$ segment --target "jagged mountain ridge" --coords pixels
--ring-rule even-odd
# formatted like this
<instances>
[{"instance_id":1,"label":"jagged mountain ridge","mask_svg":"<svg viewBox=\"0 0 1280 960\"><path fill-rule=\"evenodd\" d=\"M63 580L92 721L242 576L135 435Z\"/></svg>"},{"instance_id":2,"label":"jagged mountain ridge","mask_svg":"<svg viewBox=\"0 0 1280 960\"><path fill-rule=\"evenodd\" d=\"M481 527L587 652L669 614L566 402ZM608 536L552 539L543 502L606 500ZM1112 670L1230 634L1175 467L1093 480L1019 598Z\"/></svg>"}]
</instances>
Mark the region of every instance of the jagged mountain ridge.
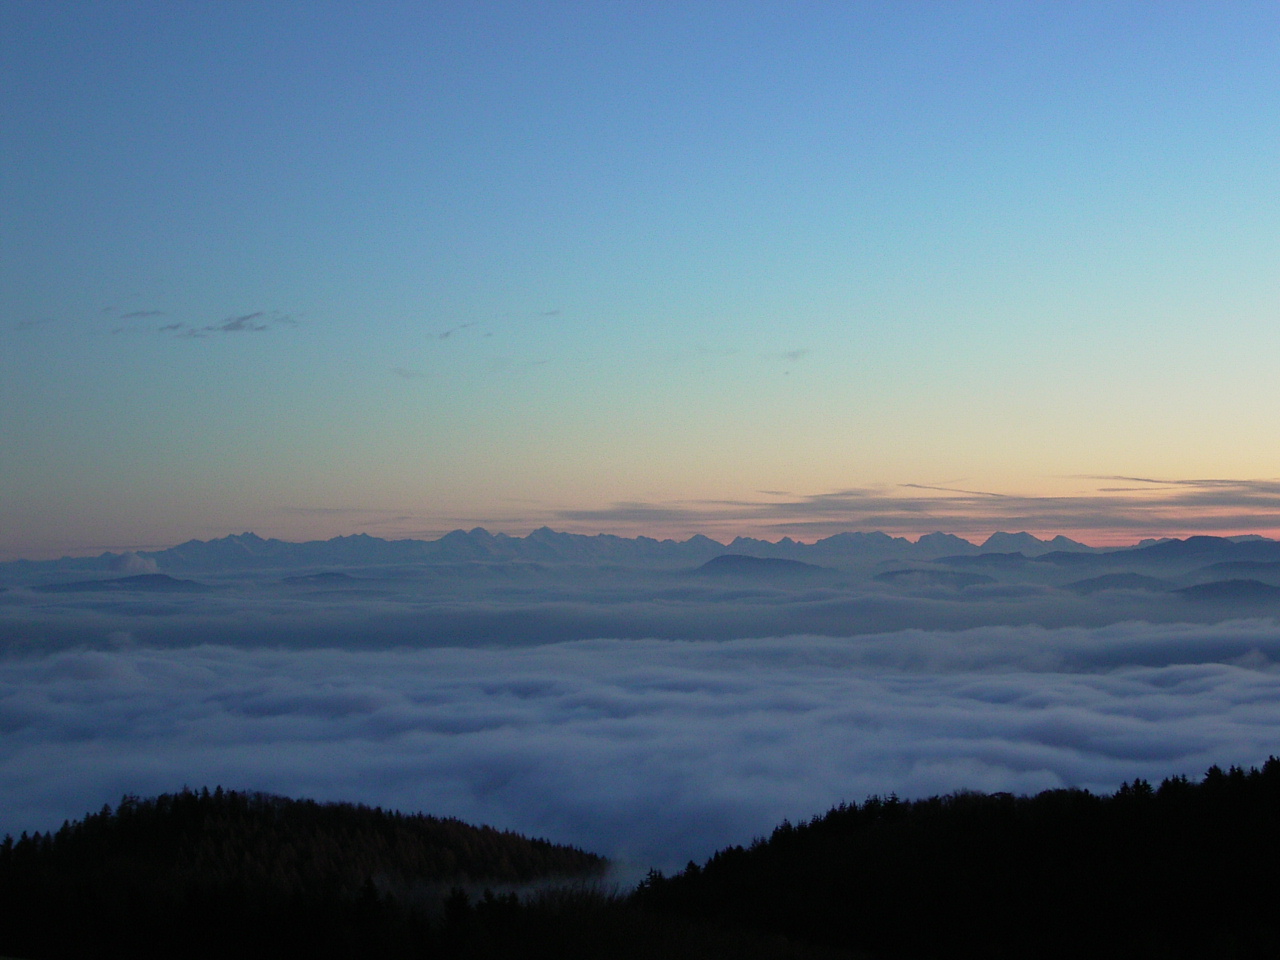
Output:
<instances>
[{"instance_id":1,"label":"jagged mountain ridge","mask_svg":"<svg viewBox=\"0 0 1280 960\"><path fill-rule=\"evenodd\" d=\"M1044 542L1028 534L994 534L981 546L947 533L928 534L915 541L878 532L844 532L809 544L784 537L776 542L740 536L727 545L698 534L682 541L641 536L630 538L607 534L588 535L560 532L544 526L521 538L476 527L469 531L455 530L435 540L381 538L362 533L319 541L294 542L262 537L250 532L205 541L191 540L168 549L40 561L21 560L0 564L0 579L20 581L56 573L169 573L457 562L506 562L612 564L701 564L719 555L734 554L812 562L874 562L884 560L932 560L949 555L976 555L1015 545L1025 554L1036 556L1051 552L1098 551L1061 536Z\"/></svg>"}]
</instances>

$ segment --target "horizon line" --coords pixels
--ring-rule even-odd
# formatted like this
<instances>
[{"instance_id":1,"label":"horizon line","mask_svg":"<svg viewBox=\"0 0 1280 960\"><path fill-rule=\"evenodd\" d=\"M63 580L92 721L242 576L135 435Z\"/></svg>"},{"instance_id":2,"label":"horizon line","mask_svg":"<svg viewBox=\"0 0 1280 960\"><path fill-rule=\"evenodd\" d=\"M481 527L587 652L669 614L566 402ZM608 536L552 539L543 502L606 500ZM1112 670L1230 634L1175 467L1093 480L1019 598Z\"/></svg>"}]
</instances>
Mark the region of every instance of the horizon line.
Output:
<instances>
[{"instance_id":1,"label":"horizon line","mask_svg":"<svg viewBox=\"0 0 1280 960\"><path fill-rule=\"evenodd\" d=\"M932 537L951 537L981 549L997 536L1030 536L1040 543L1050 544L1059 538L1089 549L1119 550L1172 540L1188 540L1198 537L1238 540L1255 539L1273 541L1277 538L1254 532L1221 534L1194 533L1143 537L1130 542L1090 543L1061 533L1041 535L1027 530L995 530L983 537L962 534L940 529L912 536L892 533L882 529L850 529L811 539L784 535L775 540L742 534L725 541L697 531L683 537L642 534L620 534L602 530L591 533L556 529L545 523L522 534L489 529L480 523L470 528L458 527L441 532L425 531L417 535L399 536L383 536L363 530L353 533L306 539L289 539L273 536L264 537L251 530L203 539L192 537L166 546L150 545L110 546L37 558L16 555L0 560L0 564L20 562L39 563L113 556L123 556L162 553L190 543L207 543L251 537L261 541L300 545L362 537L383 542L409 542L436 543L454 534L470 535L481 532L493 537L523 540L543 530L554 534L589 538L612 537L622 540L645 539L682 544L701 538L726 548L739 540L750 540L777 546L785 542L806 546L812 546L840 536L857 535L871 536L879 535L913 544Z\"/></svg>"}]
</instances>

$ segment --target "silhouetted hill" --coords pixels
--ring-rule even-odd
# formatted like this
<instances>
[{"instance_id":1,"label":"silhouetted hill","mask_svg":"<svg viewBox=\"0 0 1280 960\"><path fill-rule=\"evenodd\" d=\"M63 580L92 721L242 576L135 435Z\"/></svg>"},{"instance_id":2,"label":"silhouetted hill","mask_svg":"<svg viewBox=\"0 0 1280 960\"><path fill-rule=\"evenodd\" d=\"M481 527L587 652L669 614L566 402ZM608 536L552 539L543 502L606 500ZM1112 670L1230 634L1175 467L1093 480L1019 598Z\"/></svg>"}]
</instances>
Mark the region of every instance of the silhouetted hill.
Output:
<instances>
[{"instance_id":1,"label":"silhouetted hill","mask_svg":"<svg viewBox=\"0 0 1280 960\"><path fill-rule=\"evenodd\" d=\"M1271 604L1280 603L1280 587L1275 586L1251 579L1234 579L1194 585L1178 589L1176 593L1188 600L1201 603L1242 604Z\"/></svg>"},{"instance_id":2,"label":"silhouetted hill","mask_svg":"<svg viewBox=\"0 0 1280 960\"><path fill-rule=\"evenodd\" d=\"M1274 907L1280 892L1280 761L1272 757L1261 770L1211 769L1199 785L1182 778L1167 779L1157 790L1138 780L1107 798L1079 790L1052 790L1033 796L959 794L911 802L880 798L841 806L800 825L783 824L766 840L725 850L669 879L652 874L636 896L647 909L826 944L880 960L917 960L921 958L1171 958L1258 958L1280 956L1280 914Z\"/></svg>"},{"instance_id":3,"label":"silhouetted hill","mask_svg":"<svg viewBox=\"0 0 1280 960\"><path fill-rule=\"evenodd\" d=\"M1035 562L1085 570L1093 568L1101 570L1121 568L1132 570L1187 571L1212 564L1243 561L1267 563L1280 561L1280 541L1263 538L1230 538L1206 536L1193 536L1184 540L1172 539L1145 542L1141 546L1089 552L1073 551L1052 551L1033 558Z\"/></svg>"},{"instance_id":4,"label":"silhouetted hill","mask_svg":"<svg viewBox=\"0 0 1280 960\"><path fill-rule=\"evenodd\" d=\"M909 586L938 586L960 588L997 582L993 577L982 574L958 570L946 570L910 568L882 572L872 577L873 581Z\"/></svg>"},{"instance_id":5,"label":"silhouetted hill","mask_svg":"<svg viewBox=\"0 0 1280 960\"><path fill-rule=\"evenodd\" d=\"M845 954L679 918L649 915L622 897L583 883L599 876L605 861L593 854L451 819L406 815L348 804L322 804L257 794L185 791L148 800L130 799L50 833L0 844L0 953L31 960L408 960L597 960L853 960ZM523 885L523 898L498 884Z\"/></svg>"},{"instance_id":6,"label":"silhouetted hill","mask_svg":"<svg viewBox=\"0 0 1280 960\"><path fill-rule=\"evenodd\" d=\"M1025 566L1029 562L1027 557L1019 551L1012 553L988 553L973 555L963 555L949 556L938 558L935 562L952 566L988 568L1008 568Z\"/></svg>"},{"instance_id":7,"label":"silhouetted hill","mask_svg":"<svg viewBox=\"0 0 1280 960\"><path fill-rule=\"evenodd\" d=\"M1237 560L1214 563L1194 572L1198 574L1230 578L1268 577L1275 578L1280 577L1280 561L1265 561Z\"/></svg>"},{"instance_id":8,"label":"silhouetted hill","mask_svg":"<svg viewBox=\"0 0 1280 960\"><path fill-rule=\"evenodd\" d=\"M1235 960L1280 956L1280 761L1273 756L1258 770L1211 768L1199 784L1178 776L1153 787L1137 780L1106 797L1075 789L1049 790L1032 797L967 792L913 801L877 797L839 806L796 826L786 822L748 847L730 847L670 878L653 873L627 898L584 887L518 897L475 885L597 874L604 861L583 851L445 819L231 792L184 792L143 801L134 798L51 832L0 844L0 953L36 960L71 958L269 958L341 958L662 960L897 960L985 958Z\"/></svg>"},{"instance_id":9,"label":"silhouetted hill","mask_svg":"<svg viewBox=\"0 0 1280 960\"><path fill-rule=\"evenodd\" d=\"M218 790L213 793L185 791L145 801L126 797L114 812L108 808L53 832L4 842L0 855L0 951L28 958L110 956L421 956L418 946L431 943L430 921L438 915L450 886L469 883L522 884L544 879L600 876L606 861L591 853L451 819L402 814L348 804L329 804Z\"/></svg>"},{"instance_id":10,"label":"silhouetted hill","mask_svg":"<svg viewBox=\"0 0 1280 960\"><path fill-rule=\"evenodd\" d=\"M702 575L741 577L766 580L775 579L789 579L809 577L827 572L822 567L797 561L778 558L764 558L733 554L725 554L713 558L698 568L696 572Z\"/></svg>"},{"instance_id":11,"label":"silhouetted hill","mask_svg":"<svg viewBox=\"0 0 1280 960\"><path fill-rule=\"evenodd\" d=\"M202 592L212 589L207 585L190 580L174 578L164 574L144 574L124 577L49 584L34 587L37 591L53 593L114 592L173 593L183 593Z\"/></svg>"},{"instance_id":12,"label":"silhouetted hill","mask_svg":"<svg viewBox=\"0 0 1280 960\"><path fill-rule=\"evenodd\" d=\"M1069 583L1063 588L1085 595L1107 590L1139 590L1151 592L1162 592L1172 590L1172 584L1167 581L1134 573L1114 573Z\"/></svg>"},{"instance_id":13,"label":"silhouetted hill","mask_svg":"<svg viewBox=\"0 0 1280 960\"><path fill-rule=\"evenodd\" d=\"M1207 563L1233 560L1280 561L1280 542L1264 539L1241 539L1206 536L1195 536L1182 540L1170 540L1127 552L1132 556L1146 563Z\"/></svg>"},{"instance_id":14,"label":"silhouetted hill","mask_svg":"<svg viewBox=\"0 0 1280 960\"><path fill-rule=\"evenodd\" d=\"M341 587L360 583L361 579L343 572L333 571L326 571L313 574L285 577L281 579L282 583L294 586Z\"/></svg>"}]
</instances>

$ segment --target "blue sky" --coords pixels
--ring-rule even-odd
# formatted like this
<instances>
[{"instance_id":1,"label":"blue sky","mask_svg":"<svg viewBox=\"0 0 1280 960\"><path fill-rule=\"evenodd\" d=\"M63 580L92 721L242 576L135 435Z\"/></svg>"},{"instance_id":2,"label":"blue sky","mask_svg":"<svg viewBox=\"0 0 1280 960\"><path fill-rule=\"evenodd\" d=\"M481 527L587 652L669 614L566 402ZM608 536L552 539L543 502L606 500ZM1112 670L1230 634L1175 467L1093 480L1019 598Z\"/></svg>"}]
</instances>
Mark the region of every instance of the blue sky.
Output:
<instances>
[{"instance_id":1,"label":"blue sky","mask_svg":"<svg viewBox=\"0 0 1280 960\"><path fill-rule=\"evenodd\" d=\"M1280 531L1276 444L1280 220L1280 9L1273 4L633 4L11 3L0 12L0 557L34 557L166 544L247 529L296 540L356 532L425 537L474 523L518 534L539 525L616 533L820 536L843 528L984 535L1007 524L1104 543L1166 533Z\"/></svg>"}]
</instances>

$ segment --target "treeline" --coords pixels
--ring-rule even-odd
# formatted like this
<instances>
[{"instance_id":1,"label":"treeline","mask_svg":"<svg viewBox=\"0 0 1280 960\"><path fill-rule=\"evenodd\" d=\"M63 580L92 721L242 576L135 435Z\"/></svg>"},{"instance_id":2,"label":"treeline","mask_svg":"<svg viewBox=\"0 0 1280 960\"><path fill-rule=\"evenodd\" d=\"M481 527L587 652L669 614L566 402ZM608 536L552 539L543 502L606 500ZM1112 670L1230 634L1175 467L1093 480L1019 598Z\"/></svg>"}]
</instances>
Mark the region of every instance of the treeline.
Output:
<instances>
[{"instance_id":1,"label":"treeline","mask_svg":"<svg viewBox=\"0 0 1280 960\"><path fill-rule=\"evenodd\" d=\"M635 897L648 910L777 934L891 960L931 958L1280 958L1280 761L1272 756L1261 769L1211 768L1200 784L1182 777L1167 779L1156 788L1139 779L1102 798L1082 790L1051 790L1032 797L964 793L909 802L891 796L838 807L804 824L785 824L747 848L731 847L671 878L651 874Z\"/></svg>"},{"instance_id":2,"label":"treeline","mask_svg":"<svg viewBox=\"0 0 1280 960\"><path fill-rule=\"evenodd\" d=\"M593 853L451 819L404 814L345 803L322 803L220 789L133 798L47 833L6 838L0 846L0 955L35 960L292 960L364 960L370 958L429 960L648 958L803 960L831 956L750 931L729 931L681 917L649 915L600 882L608 862Z\"/></svg>"},{"instance_id":3,"label":"treeline","mask_svg":"<svg viewBox=\"0 0 1280 960\"><path fill-rule=\"evenodd\" d=\"M412 955L437 918L449 889L482 882L499 887L550 878L597 878L607 865L603 858L581 850L447 818L404 814L345 803L324 803L218 789L169 794L146 800L131 797L53 832L6 838L0 848L0 953L24 957L219 956L251 950L253 955L362 956L371 943L380 943L388 955Z\"/></svg>"},{"instance_id":4,"label":"treeline","mask_svg":"<svg viewBox=\"0 0 1280 960\"><path fill-rule=\"evenodd\" d=\"M35 960L70 958L417 958L421 960L715 958L786 960L928 960L932 958L1275 958L1280 954L1280 761L1273 756L1261 769L1211 768L1201 782L1171 777L1156 787L1137 779L1108 797L1081 790L1052 790L1030 797L962 793L913 801L877 797L837 807L800 825L786 823L749 846L729 848L668 878L654 872L632 893L607 893L596 883L605 861L590 853L452 820L218 790L125 801L56 831L0 844L0 954Z\"/></svg>"}]
</instances>

